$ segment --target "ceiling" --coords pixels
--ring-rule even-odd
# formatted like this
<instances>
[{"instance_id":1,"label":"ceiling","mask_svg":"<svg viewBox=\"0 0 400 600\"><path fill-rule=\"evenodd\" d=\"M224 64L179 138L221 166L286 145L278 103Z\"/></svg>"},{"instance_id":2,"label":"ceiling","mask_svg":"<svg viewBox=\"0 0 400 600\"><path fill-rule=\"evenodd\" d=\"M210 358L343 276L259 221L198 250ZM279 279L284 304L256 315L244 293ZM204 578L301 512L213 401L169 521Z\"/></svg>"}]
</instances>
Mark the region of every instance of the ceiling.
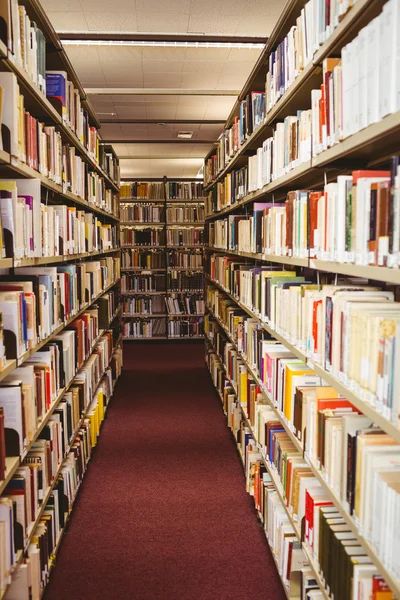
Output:
<instances>
[{"instance_id":1,"label":"ceiling","mask_svg":"<svg viewBox=\"0 0 400 600\"><path fill-rule=\"evenodd\" d=\"M114 146L121 159L121 177L196 177L202 164L202 160L223 128L223 124L260 53L260 49L127 46L101 45L65 45L68 55L95 109L102 124L102 139L114 141ZM281 0L117 0L110 11L110 0L42 0L43 5L56 30L61 33L102 33L128 34L139 33L172 34L201 34L207 42L207 35L244 37L269 36L285 3ZM111 88L156 89L158 93L146 95L98 94L98 87L104 92ZM191 143L184 143L176 137L180 130L193 132ZM226 95L197 95L203 91L221 91ZM163 95L163 90L177 90L175 95ZM91 88L97 88L96 93L90 93ZM126 123L134 119L140 123Z\"/></svg>"}]
</instances>

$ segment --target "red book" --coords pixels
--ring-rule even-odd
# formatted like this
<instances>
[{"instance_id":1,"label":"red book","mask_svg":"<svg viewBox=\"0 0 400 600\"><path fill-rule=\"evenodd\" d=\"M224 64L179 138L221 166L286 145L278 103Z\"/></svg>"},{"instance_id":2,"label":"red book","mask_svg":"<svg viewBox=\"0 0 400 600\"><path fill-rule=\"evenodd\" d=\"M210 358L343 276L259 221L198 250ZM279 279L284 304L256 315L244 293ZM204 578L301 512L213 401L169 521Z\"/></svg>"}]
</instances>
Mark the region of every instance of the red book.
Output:
<instances>
[{"instance_id":1,"label":"red book","mask_svg":"<svg viewBox=\"0 0 400 600\"><path fill-rule=\"evenodd\" d=\"M310 192L309 197L309 248L313 249L315 245L315 239L314 234L318 227L318 201L322 196L324 192Z\"/></svg>"},{"instance_id":2,"label":"red book","mask_svg":"<svg viewBox=\"0 0 400 600\"><path fill-rule=\"evenodd\" d=\"M372 600L393 600L393 595L389 587L381 576L375 575L377 576L373 576L372 595Z\"/></svg>"},{"instance_id":3,"label":"red book","mask_svg":"<svg viewBox=\"0 0 400 600\"><path fill-rule=\"evenodd\" d=\"M6 464L6 458L5 435L5 424L4 409L0 406L0 480L5 480Z\"/></svg>"},{"instance_id":4,"label":"red book","mask_svg":"<svg viewBox=\"0 0 400 600\"><path fill-rule=\"evenodd\" d=\"M352 172L353 181L353 185L357 183L358 179L363 178L390 178L391 173L388 171L380 170L382 171L376 170L358 170Z\"/></svg>"}]
</instances>

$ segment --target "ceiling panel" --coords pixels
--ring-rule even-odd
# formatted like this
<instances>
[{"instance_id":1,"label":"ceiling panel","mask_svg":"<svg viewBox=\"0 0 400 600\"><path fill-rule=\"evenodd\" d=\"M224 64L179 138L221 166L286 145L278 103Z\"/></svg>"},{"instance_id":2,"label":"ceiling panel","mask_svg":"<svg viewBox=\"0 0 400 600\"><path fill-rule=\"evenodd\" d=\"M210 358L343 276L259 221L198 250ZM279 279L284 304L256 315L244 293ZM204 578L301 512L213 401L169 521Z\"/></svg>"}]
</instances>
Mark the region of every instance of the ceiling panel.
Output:
<instances>
[{"instance_id":1,"label":"ceiling panel","mask_svg":"<svg viewBox=\"0 0 400 600\"><path fill-rule=\"evenodd\" d=\"M188 144L180 145L176 143L172 144L112 144L119 157L150 157L181 158L203 158L210 148L210 144Z\"/></svg>"},{"instance_id":2,"label":"ceiling panel","mask_svg":"<svg viewBox=\"0 0 400 600\"><path fill-rule=\"evenodd\" d=\"M170 140L180 144L180 140L177 136L179 131L193 131L193 135L192 139L197 142L214 140L218 137L223 127L222 125L201 125L200 127L195 125L174 123L170 124L161 125L155 124L102 124L101 131L103 139L146 140Z\"/></svg>"},{"instance_id":3,"label":"ceiling panel","mask_svg":"<svg viewBox=\"0 0 400 600\"><path fill-rule=\"evenodd\" d=\"M192 159L135 159L121 160L120 166L121 168L121 177L162 177L165 175L168 177L196 177L203 163L203 159Z\"/></svg>"}]
</instances>

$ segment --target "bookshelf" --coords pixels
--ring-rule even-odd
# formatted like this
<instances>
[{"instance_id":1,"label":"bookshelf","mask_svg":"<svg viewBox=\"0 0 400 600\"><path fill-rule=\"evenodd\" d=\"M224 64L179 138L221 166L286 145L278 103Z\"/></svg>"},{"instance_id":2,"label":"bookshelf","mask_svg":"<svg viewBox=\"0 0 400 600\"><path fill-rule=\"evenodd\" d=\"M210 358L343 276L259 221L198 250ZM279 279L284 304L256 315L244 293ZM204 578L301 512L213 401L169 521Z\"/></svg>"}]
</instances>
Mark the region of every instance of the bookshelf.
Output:
<instances>
[{"instance_id":1,"label":"bookshelf","mask_svg":"<svg viewBox=\"0 0 400 600\"><path fill-rule=\"evenodd\" d=\"M34 0L29 0L20 5L21 22L35 22L35 46L35 70L27 71L19 50L18 31L10 15L11 5L2 4L2 16L5 20L0 43L0 83L3 106L0 159L1 214L0 231L0 315L0 552L6 571L0 573L0 599L15 592L20 567L29 560L41 588L33 592L36 597L42 596L79 489L122 367L122 309L120 305L119 190L119 163L113 148L101 139L98 120L59 40L40 4ZM46 93L46 73L55 72L60 89L59 100ZM13 516L16 486L25 491L18 501L29 496L29 507ZM41 524L49 517L55 534L52 546ZM23 535L14 542L14 526L8 530L4 523L11 523L16 519ZM50 509L59 502L60 510L57 516ZM39 482L38 467L46 476Z\"/></svg>"},{"instance_id":2,"label":"bookshelf","mask_svg":"<svg viewBox=\"0 0 400 600\"><path fill-rule=\"evenodd\" d=\"M121 215L120 230L123 250L122 259L123 286L122 291L124 306L124 339L145 340L149 338L183 340L203 339L204 302L203 297L203 253L204 203L202 182L188 179L170 180L165 177L160 180L133 180L122 184L120 197ZM154 298L151 302L146 297Z\"/></svg>"},{"instance_id":3,"label":"bookshelf","mask_svg":"<svg viewBox=\"0 0 400 600\"><path fill-rule=\"evenodd\" d=\"M400 449L396 363L397 352L390 348L397 336L399 268L398 252L399 152L400 105L385 106L385 92L366 93L362 86L368 77L378 76L382 46L373 45L378 56L373 67L351 72L355 96L353 118L346 122L348 107L345 88L336 89L338 74L355 65L357 49L382 27L384 10L387 40L397 37L389 16L396 3L357 0L347 5L331 4L326 29L321 33L317 22L304 29L303 16L312 3L289 1L226 121L224 132L205 158L205 199L206 361L244 465L247 490L252 494L288 598L351 598L355 588L359 598L374 598L379 587L390 598L400 596L400 581L394 550L388 541L395 526L391 517L381 521L377 515L388 510L383 496L397 476L390 473L392 453ZM289 70L303 52L298 38L297 56L290 56L293 27L308 39L303 62L290 80ZM292 540L278 550L269 527L271 511ZM293 551L300 552L290 578L285 577L281 556ZM285 51L286 68L278 87L274 87L276 56ZM321 555L320 544L335 545L335 557ZM316 517L323 519L318 532L308 535ZM390 444L393 449L368 446L371 434L378 444ZM287 149L283 164L277 164L280 144ZM346 570L350 556L359 556L351 565L351 577ZM307 151L299 149L301 127ZM381 221L375 224L375 195ZM370 497L372 477L378 502ZM373 360L379 342L381 364ZM263 109L256 99L265 88ZM393 482L393 503L399 500ZM385 388L380 388L384 363ZM274 445L266 434L274 430ZM262 121L255 127L255 110ZM385 60L393 67L390 51ZM329 510L337 521L329 523ZM393 329L388 334L389 313ZM325 2L315 4L324 11Z\"/></svg>"}]
</instances>

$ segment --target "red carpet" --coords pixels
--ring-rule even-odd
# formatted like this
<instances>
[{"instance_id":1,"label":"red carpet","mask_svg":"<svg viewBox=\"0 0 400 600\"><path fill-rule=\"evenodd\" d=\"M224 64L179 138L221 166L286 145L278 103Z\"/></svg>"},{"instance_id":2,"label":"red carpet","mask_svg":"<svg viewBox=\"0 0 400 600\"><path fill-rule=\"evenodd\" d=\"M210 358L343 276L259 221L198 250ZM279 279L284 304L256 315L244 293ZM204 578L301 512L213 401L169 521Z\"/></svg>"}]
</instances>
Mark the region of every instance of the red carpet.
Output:
<instances>
[{"instance_id":1,"label":"red carpet","mask_svg":"<svg viewBox=\"0 0 400 600\"><path fill-rule=\"evenodd\" d=\"M125 365L99 441L77 499L69 529L64 537L55 569L45 596L46 600L283 600L285 596L262 530L256 518L252 500L245 491L243 470L221 408L204 363L204 347L194 342L125 344Z\"/></svg>"}]
</instances>

